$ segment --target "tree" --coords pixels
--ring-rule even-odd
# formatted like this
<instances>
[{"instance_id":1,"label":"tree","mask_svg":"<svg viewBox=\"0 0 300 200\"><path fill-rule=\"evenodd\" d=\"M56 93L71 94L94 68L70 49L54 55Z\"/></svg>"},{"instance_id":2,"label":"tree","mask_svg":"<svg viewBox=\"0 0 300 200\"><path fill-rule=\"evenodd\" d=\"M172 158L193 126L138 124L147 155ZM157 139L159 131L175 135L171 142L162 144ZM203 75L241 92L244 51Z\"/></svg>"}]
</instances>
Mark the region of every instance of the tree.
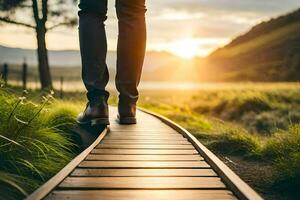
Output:
<instances>
[{"instance_id":1,"label":"tree","mask_svg":"<svg viewBox=\"0 0 300 200\"><path fill-rule=\"evenodd\" d=\"M38 67L40 78L41 85L42 89L48 88L52 88L52 81L49 67L47 47L46 44L46 33L58 27L63 26L73 26L77 24L77 18L74 12L74 4L78 1L74 0L0 0L0 22L12 24L21 26L35 30L36 34L37 45Z\"/></svg>"}]
</instances>

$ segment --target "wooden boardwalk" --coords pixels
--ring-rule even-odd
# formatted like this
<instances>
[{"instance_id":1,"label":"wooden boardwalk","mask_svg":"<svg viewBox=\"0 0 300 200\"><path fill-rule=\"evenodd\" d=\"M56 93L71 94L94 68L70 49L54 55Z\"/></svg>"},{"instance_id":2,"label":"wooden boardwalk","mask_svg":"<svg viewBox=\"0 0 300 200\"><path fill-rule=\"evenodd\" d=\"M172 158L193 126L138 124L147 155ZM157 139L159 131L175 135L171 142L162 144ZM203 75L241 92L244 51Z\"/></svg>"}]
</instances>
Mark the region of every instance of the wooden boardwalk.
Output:
<instances>
[{"instance_id":1,"label":"wooden boardwalk","mask_svg":"<svg viewBox=\"0 0 300 200\"><path fill-rule=\"evenodd\" d=\"M194 200L205 199L209 200L242 199L262 199L255 192L208 150L191 135L185 130L167 119L140 111L138 111L138 125L120 125L115 122L116 112L115 108L110 108L111 123L109 130L105 130L94 143L77 157L59 173L31 195L27 199L40 199L44 198L49 200L66 199L87 199L92 200L96 199L107 200L180 200Z\"/></svg>"}]
</instances>

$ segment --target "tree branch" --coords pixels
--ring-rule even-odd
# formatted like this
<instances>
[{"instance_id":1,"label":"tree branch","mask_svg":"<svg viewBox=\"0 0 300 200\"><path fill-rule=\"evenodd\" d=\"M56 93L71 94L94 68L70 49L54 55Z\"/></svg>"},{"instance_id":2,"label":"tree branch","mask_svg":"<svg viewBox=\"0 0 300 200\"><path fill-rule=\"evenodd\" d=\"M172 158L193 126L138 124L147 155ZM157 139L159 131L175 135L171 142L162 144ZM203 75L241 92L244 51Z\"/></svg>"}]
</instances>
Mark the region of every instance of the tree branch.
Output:
<instances>
[{"instance_id":1,"label":"tree branch","mask_svg":"<svg viewBox=\"0 0 300 200\"><path fill-rule=\"evenodd\" d=\"M56 24L46 29L49 31L61 26L65 26L70 25L70 22L63 22Z\"/></svg>"},{"instance_id":2,"label":"tree branch","mask_svg":"<svg viewBox=\"0 0 300 200\"><path fill-rule=\"evenodd\" d=\"M48 30L52 30L58 27L63 26L75 26L77 23L77 18L69 18L71 19L67 19L63 22L58 23L53 25L46 29Z\"/></svg>"},{"instance_id":3,"label":"tree branch","mask_svg":"<svg viewBox=\"0 0 300 200\"><path fill-rule=\"evenodd\" d=\"M10 19L7 17L0 17L0 21L12 24L24 26L28 28L32 28L35 29L35 25L34 27L33 25L22 22L15 21Z\"/></svg>"}]
</instances>

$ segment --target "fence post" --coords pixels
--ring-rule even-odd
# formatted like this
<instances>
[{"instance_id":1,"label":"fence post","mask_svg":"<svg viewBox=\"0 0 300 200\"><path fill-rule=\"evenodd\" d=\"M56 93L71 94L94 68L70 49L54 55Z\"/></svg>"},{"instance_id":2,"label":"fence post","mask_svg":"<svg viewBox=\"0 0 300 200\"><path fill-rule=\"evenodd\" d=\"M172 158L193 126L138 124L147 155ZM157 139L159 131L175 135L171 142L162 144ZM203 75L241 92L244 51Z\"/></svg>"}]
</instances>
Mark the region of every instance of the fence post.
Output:
<instances>
[{"instance_id":1,"label":"fence post","mask_svg":"<svg viewBox=\"0 0 300 200\"><path fill-rule=\"evenodd\" d=\"M6 63L5 62L3 66L2 77L4 81L4 84L7 85L8 79L8 64Z\"/></svg>"},{"instance_id":2,"label":"fence post","mask_svg":"<svg viewBox=\"0 0 300 200\"><path fill-rule=\"evenodd\" d=\"M28 67L25 61L22 66L22 80L23 90L26 90L27 86L27 75Z\"/></svg>"},{"instance_id":3,"label":"fence post","mask_svg":"<svg viewBox=\"0 0 300 200\"><path fill-rule=\"evenodd\" d=\"M63 99L63 88L64 78L62 75L60 78L60 98Z\"/></svg>"}]
</instances>

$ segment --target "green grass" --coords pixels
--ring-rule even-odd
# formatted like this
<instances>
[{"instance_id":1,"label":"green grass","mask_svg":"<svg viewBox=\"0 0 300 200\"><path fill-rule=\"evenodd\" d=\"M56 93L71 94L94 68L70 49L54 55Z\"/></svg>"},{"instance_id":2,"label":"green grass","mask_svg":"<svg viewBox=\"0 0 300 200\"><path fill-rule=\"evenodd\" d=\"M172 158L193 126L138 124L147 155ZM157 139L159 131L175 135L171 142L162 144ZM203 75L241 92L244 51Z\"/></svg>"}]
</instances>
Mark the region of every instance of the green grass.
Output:
<instances>
[{"instance_id":1,"label":"green grass","mask_svg":"<svg viewBox=\"0 0 300 200\"><path fill-rule=\"evenodd\" d=\"M292 193L296 193L299 197L300 194L298 190L300 186L300 124L295 125L291 125L287 130L282 130L274 135L266 144L262 152L263 156L273 161L274 164L277 169L276 179L274 185L278 190Z\"/></svg>"},{"instance_id":2,"label":"green grass","mask_svg":"<svg viewBox=\"0 0 300 200\"><path fill-rule=\"evenodd\" d=\"M58 101L52 98L51 94L44 96L40 103L33 102L27 99L25 95L17 96L11 93L8 88L0 88L0 111L1 115L0 122L0 192L0 199L21 199L29 194L41 184L54 175L70 161L79 151L79 147L77 144L77 139L72 129L75 124L74 118L78 111L78 105Z\"/></svg>"}]
</instances>

